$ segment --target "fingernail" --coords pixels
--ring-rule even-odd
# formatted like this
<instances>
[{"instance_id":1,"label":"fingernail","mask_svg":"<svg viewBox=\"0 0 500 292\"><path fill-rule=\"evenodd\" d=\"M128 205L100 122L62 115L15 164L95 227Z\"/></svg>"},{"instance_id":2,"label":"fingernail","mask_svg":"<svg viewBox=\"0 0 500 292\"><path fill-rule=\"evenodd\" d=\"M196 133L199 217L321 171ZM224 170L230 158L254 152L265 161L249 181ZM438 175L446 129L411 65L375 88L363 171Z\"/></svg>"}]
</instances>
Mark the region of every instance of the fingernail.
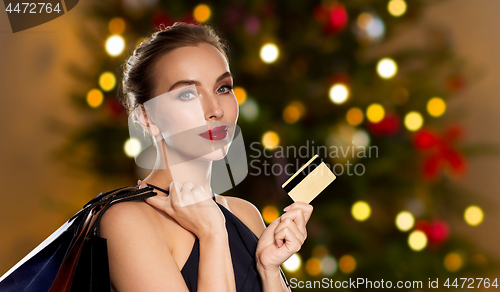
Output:
<instances>
[{"instance_id":1,"label":"fingernail","mask_svg":"<svg viewBox=\"0 0 500 292\"><path fill-rule=\"evenodd\" d=\"M284 211L288 211L290 209L290 205L286 207L282 210Z\"/></svg>"}]
</instances>

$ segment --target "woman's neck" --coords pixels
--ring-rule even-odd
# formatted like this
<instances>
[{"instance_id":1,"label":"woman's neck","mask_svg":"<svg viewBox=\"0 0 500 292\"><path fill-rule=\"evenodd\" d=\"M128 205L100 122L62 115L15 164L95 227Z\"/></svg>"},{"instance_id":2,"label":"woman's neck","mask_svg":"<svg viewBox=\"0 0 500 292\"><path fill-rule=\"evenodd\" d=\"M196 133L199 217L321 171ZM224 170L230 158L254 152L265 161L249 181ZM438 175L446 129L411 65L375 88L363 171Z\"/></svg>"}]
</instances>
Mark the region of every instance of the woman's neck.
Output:
<instances>
[{"instance_id":1,"label":"woman's neck","mask_svg":"<svg viewBox=\"0 0 500 292\"><path fill-rule=\"evenodd\" d=\"M181 163L177 163L174 165L169 165L164 151L157 151L157 160L154 168L152 171L143 181L164 189L168 190L171 182L176 181L182 184L189 182L196 186L201 185L210 197L212 194L211 183L212 161L199 158L191 159ZM156 148L163 148L163 142L161 146Z\"/></svg>"}]
</instances>

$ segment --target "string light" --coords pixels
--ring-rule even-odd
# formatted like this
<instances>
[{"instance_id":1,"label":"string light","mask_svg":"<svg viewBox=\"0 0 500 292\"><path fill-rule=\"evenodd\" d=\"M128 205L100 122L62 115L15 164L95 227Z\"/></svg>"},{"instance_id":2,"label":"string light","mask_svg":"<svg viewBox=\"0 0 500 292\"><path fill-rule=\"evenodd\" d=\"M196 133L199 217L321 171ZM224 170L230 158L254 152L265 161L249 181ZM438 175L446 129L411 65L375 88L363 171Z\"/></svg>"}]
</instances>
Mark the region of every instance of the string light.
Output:
<instances>
[{"instance_id":1,"label":"string light","mask_svg":"<svg viewBox=\"0 0 500 292\"><path fill-rule=\"evenodd\" d=\"M397 228L401 231L407 231L411 229L414 225L415 220L413 216L410 212L406 211L401 211L396 217L395 223L396 223Z\"/></svg>"},{"instance_id":2,"label":"string light","mask_svg":"<svg viewBox=\"0 0 500 292\"><path fill-rule=\"evenodd\" d=\"M480 224L483 220L484 216L483 212L481 208L475 205L471 205L465 210L464 214L464 218L467 224L471 225L472 226L476 226Z\"/></svg>"},{"instance_id":3,"label":"string light","mask_svg":"<svg viewBox=\"0 0 500 292\"><path fill-rule=\"evenodd\" d=\"M276 207L272 205L269 205L265 207L262 212L262 216L264 220L266 223L270 223L280 216L278 211Z\"/></svg>"},{"instance_id":4,"label":"string light","mask_svg":"<svg viewBox=\"0 0 500 292\"><path fill-rule=\"evenodd\" d=\"M279 55L279 50L277 46L273 43L267 43L262 46L262 47L260 51L260 57L264 63L271 63L275 62Z\"/></svg>"},{"instance_id":5,"label":"string light","mask_svg":"<svg viewBox=\"0 0 500 292\"><path fill-rule=\"evenodd\" d=\"M404 122L406 128L411 131L415 131L421 128L423 124L423 118L421 114L415 111L411 111L405 115Z\"/></svg>"},{"instance_id":6,"label":"string light","mask_svg":"<svg viewBox=\"0 0 500 292\"><path fill-rule=\"evenodd\" d=\"M354 108L349 109L346 114L346 119L349 124L353 126L356 126L362 123L364 117L363 114L362 110L356 107L352 107Z\"/></svg>"},{"instance_id":7,"label":"string light","mask_svg":"<svg viewBox=\"0 0 500 292\"><path fill-rule=\"evenodd\" d=\"M265 133L264 134L262 138L262 143L265 148L273 149L274 148L279 145L279 137L277 133L273 131L269 131Z\"/></svg>"},{"instance_id":8,"label":"string light","mask_svg":"<svg viewBox=\"0 0 500 292\"><path fill-rule=\"evenodd\" d=\"M363 221L369 218L371 211L369 204L364 201L358 201L353 204L353 205L351 209L351 213L355 220L359 221Z\"/></svg>"},{"instance_id":9,"label":"string light","mask_svg":"<svg viewBox=\"0 0 500 292\"><path fill-rule=\"evenodd\" d=\"M314 257L312 258L310 258L306 263L306 264L305 268L308 274L312 276L315 276L321 273L322 269L322 264L320 260Z\"/></svg>"},{"instance_id":10,"label":"string light","mask_svg":"<svg viewBox=\"0 0 500 292\"><path fill-rule=\"evenodd\" d=\"M247 98L247 94L245 89L241 87L236 87L232 89L237 99L239 105L240 105L244 104Z\"/></svg>"},{"instance_id":11,"label":"string light","mask_svg":"<svg viewBox=\"0 0 500 292\"><path fill-rule=\"evenodd\" d=\"M287 123L292 124L296 122L301 118L305 111L305 107L302 103L298 101L295 101L291 103L284 109L283 114L283 118Z\"/></svg>"},{"instance_id":12,"label":"string light","mask_svg":"<svg viewBox=\"0 0 500 292\"><path fill-rule=\"evenodd\" d=\"M116 78L114 74L110 72L104 72L100 75L99 80L99 84L103 91L110 91L115 87L116 83Z\"/></svg>"},{"instance_id":13,"label":"string light","mask_svg":"<svg viewBox=\"0 0 500 292\"><path fill-rule=\"evenodd\" d=\"M106 40L105 47L108 54L112 56L116 56L120 55L123 51L125 47L125 42L123 38L121 36L117 35L112 35Z\"/></svg>"},{"instance_id":14,"label":"string light","mask_svg":"<svg viewBox=\"0 0 500 292\"><path fill-rule=\"evenodd\" d=\"M95 108L99 107L102 103L104 98L103 93L98 89L92 89L87 93L86 100L89 106Z\"/></svg>"},{"instance_id":15,"label":"string light","mask_svg":"<svg viewBox=\"0 0 500 292\"><path fill-rule=\"evenodd\" d=\"M388 2L388 7L387 7L390 14L395 17L399 17L403 15L406 11L407 9L407 5L405 1L403 0L392 0Z\"/></svg>"},{"instance_id":16,"label":"string light","mask_svg":"<svg viewBox=\"0 0 500 292\"><path fill-rule=\"evenodd\" d=\"M448 254L447 254L445 258L444 259L444 265L447 270L451 272L454 272L458 270L462 267L462 261L463 263L461 256L458 254L453 252Z\"/></svg>"},{"instance_id":17,"label":"string light","mask_svg":"<svg viewBox=\"0 0 500 292\"><path fill-rule=\"evenodd\" d=\"M254 100L249 97L247 97L246 101L241 105L240 110L242 117L251 122L252 121L257 117L259 113L259 109L258 104Z\"/></svg>"},{"instance_id":18,"label":"string light","mask_svg":"<svg viewBox=\"0 0 500 292\"><path fill-rule=\"evenodd\" d=\"M124 144L124 150L125 154L129 157L134 157L140 153L141 151L141 145L140 141L136 138L130 138L126 140Z\"/></svg>"},{"instance_id":19,"label":"string light","mask_svg":"<svg viewBox=\"0 0 500 292\"><path fill-rule=\"evenodd\" d=\"M343 255L339 260L339 268L343 273L348 274L354 271L356 267L356 260L350 255Z\"/></svg>"},{"instance_id":20,"label":"string light","mask_svg":"<svg viewBox=\"0 0 500 292\"><path fill-rule=\"evenodd\" d=\"M336 104L340 104L344 103L347 99L349 95L349 90L346 85L339 83L338 83L331 86L329 92L329 96L331 101Z\"/></svg>"},{"instance_id":21,"label":"string light","mask_svg":"<svg viewBox=\"0 0 500 292\"><path fill-rule=\"evenodd\" d=\"M124 18L116 17L112 19L111 19L108 25L108 28L112 35L113 34L117 34L115 35L121 34L124 32L125 28L125 21L122 19Z\"/></svg>"},{"instance_id":22,"label":"string light","mask_svg":"<svg viewBox=\"0 0 500 292\"><path fill-rule=\"evenodd\" d=\"M395 61L393 59L389 58L382 58L377 64L377 72L379 76L385 79L388 79L393 77L397 72L397 65Z\"/></svg>"},{"instance_id":23,"label":"string light","mask_svg":"<svg viewBox=\"0 0 500 292\"><path fill-rule=\"evenodd\" d=\"M373 123L377 123L383 119L385 115L385 111L383 107L379 104L377 103L373 103L368 107L366 112L366 116L369 121Z\"/></svg>"},{"instance_id":24,"label":"string light","mask_svg":"<svg viewBox=\"0 0 500 292\"><path fill-rule=\"evenodd\" d=\"M352 142L354 146L361 147L367 147L370 143L370 137L368 133L364 130L363 129L359 129L355 131L352 137Z\"/></svg>"},{"instance_id":25,"label":"string light","mask_svg":"<svg viewBox=\"0 0 500 292\"><path fill-rule=\"evenodd\" d=\"M337 262L333 256L327 255L321 261L322 270L323 274L331 276L332 275L336 272L337 268Z\"/></svg>"},{"instance_id":26,"label":"string light","mask_svg":"<svg viewBox=\"0 0 500 292\"><path fill-rule=\"evenodd\" d=\"M428 101L427 106L427 110L430 115L434 117L438 117L444 114L444 113L446 109L446 104L443 99L442 99L438 97L433 97Z\"/></svg>"},{"instance_id":27,"label":"string light","mask_svg":"<svg viewBox=\"0 0 500 292\"><path fill-rule=\"evenodd\" d=\"M408 238L408 243L411 249L415 251L419 251L425 248L427 244L427 236L423 232L419 230L414 230L416 231L411 232Z\"/></svg>"},{"instance_id":28,"label":"string light","mask_svg":"<svg viewBox=\"0 0 500 292\"><path fill-rule=\"evenodd\" d=\"M297 271L300 268L302 260L301 259L298 253L295 253L283 263L283 267L286 271L293 272Z\"/></svg>"},{"instance_id":29,"label":"string light","mask_svg":"<svg viewBox=\"0 0 500 292\"><path fill-rule=\"evenodd\" d=\"M210 18L211 14L211 10L209 6L205 4L199 4L194 8L193 12L193 16L195 19L197 21L201 23L205 22Z\"/></svg>"}]
</instances>

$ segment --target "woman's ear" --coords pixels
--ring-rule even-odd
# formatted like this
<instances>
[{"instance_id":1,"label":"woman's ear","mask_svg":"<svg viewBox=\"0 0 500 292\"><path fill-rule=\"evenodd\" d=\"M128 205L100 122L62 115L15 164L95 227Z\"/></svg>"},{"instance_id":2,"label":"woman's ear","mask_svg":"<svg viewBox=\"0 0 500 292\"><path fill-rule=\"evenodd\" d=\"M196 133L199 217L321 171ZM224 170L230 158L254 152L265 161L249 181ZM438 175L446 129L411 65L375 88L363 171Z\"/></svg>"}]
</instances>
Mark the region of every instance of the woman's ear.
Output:
<instances>
[{"instance_id":1,"label":"woman's ear","mask_svg":"<svg viewBox=\"0 0 500 292\"><path fill-rule=\"evenodd\" d=\"M144 107L142 104L138 104L138 105L134 110L134 115L135 113L137 119L141 125L143 129L145 129L148 133L154 137L160 134L159 128L149 119L147 115Z\"/></svg>"}]
</instances>

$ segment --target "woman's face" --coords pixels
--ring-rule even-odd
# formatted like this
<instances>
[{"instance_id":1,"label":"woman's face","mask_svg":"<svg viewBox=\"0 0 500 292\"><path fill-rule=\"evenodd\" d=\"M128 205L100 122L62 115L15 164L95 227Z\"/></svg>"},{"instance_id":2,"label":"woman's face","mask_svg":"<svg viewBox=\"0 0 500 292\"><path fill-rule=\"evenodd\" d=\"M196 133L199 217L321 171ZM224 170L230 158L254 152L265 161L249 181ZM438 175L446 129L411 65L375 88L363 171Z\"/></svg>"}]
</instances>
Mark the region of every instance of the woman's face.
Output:
<instances>
[{"instance_id":1,"label":"woman's face","mask_svg":"<svg viewBox=\"0 0 500 292\"><path fill-rule=\"evenodd\" d=\"M175 164L198 158L210 160L218 160L224 157L232 140L238 115L238 105L237 100L232 90L233 82L228 63L222 54L212 45L205 43L201 43L196 46L189 46L176 49L162 56L157 62L154 69L155 77L154 98L146 103L147 112L153 113L152 123L156 125L167 146L169 166Z\"/></svg>"}]
</instances>

